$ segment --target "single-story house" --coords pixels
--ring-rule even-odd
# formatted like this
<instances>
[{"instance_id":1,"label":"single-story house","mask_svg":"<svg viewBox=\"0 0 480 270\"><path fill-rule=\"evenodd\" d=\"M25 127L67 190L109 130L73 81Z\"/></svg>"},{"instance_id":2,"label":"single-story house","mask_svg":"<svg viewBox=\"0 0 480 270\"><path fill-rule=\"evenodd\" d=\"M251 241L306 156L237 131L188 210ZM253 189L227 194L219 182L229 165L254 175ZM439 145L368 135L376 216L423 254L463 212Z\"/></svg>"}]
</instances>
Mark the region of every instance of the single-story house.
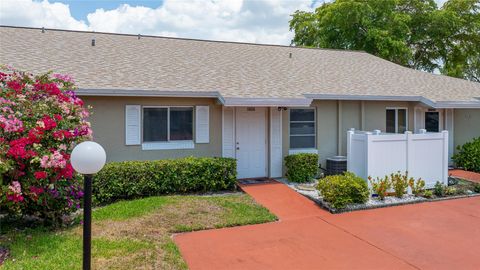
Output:
<instances>
[{"instance_id":1,"label":"single-story house","mask_svg":"<svg viewBox=\"0 0 480 270\"><path fill-rule=\"evenodd\" d=\"M0 30L0 63L12 65L18 69L38 72L53 71L73 75L79 88L77 92L93 110L91 121L95 138L106 150L109 161L162 159L189 156L214 156L233 157L237 159L239 178L258 177L278 177L284 175L283 158L289 154L303 152L318 153L323 164L328 157L346 154L346 135L350 128L396 133L425 129L430 132L448 130L450 139L449 152L453 153L456 147L480 135L480 83L409 69L364 52L308 48L135 35L2 26Z\"/></svg>"}]
</instances>

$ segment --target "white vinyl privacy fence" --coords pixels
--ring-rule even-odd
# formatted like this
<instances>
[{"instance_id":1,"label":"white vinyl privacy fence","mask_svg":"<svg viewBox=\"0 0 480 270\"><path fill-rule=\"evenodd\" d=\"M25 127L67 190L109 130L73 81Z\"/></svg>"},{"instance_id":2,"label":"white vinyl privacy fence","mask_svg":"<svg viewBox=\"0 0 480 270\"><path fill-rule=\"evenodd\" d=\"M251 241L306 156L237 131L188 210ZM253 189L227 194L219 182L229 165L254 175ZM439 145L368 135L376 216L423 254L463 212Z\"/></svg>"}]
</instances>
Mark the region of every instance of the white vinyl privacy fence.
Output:
<instances>
[{"instance_id":1,"label":"white vinyl privacy fence","mask_svg":"<svg viewBox=\"0 0 480 270\"><path fill-rule=\"evenodd\" d=\"M444 131L437 133L427 133L422 129L419 134L414 134L408 131L403 134L399 134L381 133L377 130L373 132L366 132L350 130L347 137L347 164L348 170L365 179L370 176L374 178L379 177L383 177L399 171L403 173L408 172L408 174L416 179L421 178L425 181L427 189L433 187L437 181L447 185L448 181L448 131Z\"/></svg>"}]
</instances>

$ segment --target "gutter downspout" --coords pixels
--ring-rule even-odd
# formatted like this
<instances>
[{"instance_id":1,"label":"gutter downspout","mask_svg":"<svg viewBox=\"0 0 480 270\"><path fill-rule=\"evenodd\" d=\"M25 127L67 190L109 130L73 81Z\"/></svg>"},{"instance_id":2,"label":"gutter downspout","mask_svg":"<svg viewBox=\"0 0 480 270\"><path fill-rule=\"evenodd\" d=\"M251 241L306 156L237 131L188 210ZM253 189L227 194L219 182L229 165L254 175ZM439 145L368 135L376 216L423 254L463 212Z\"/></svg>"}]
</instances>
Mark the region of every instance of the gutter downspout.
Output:
<instances>
[{"instance_id":1,"label":"gutter downspout","mask_svg":"<svg viewBox=\"0 0 480 270\"><path fill-rule=\"evenodd\" d=\"M337 134L338 135L337 142L337 155L341 155L342 151L342 102L343 101L339 100L337 102L337 129L338 127Z\"/></svg>"},{"instance_id":2,"label":"gutter downspout","mask_svg":"<svg viewBox=\"0 0 480 270\"><path fill-rule=\"evenodd\" d=\"M365 101L362 100L361 103L361 117L360 115L361 119L360 119L361 121L361 130L365 131Z\"/></svg>"}]
</instances>

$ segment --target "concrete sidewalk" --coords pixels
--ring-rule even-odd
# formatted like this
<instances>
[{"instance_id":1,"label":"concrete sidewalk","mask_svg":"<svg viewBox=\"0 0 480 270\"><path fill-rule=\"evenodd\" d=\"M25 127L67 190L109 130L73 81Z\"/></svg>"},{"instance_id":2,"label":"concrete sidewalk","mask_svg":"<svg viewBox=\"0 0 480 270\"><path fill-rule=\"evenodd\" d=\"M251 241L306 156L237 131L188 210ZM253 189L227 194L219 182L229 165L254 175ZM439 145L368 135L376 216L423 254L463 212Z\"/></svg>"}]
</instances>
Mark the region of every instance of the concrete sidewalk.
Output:
<instances>
[{"instance_id":1,"label":"concrete sidewalk","mask_svg":"<svg viewBox=\"0 0 480 270\"><path fill-rule=\"evenodd\" d=\"M321 209L309 200L280 183L270 183L243 187L255 200L268 208L280 218L279 222L214 230L202 231L177 235L174 240L178 245L190 269L365 269L480 269L480 263L477 259L480 240L480 198L463 199L386 208L333 215Z\"/></svg>"}]
</instances>

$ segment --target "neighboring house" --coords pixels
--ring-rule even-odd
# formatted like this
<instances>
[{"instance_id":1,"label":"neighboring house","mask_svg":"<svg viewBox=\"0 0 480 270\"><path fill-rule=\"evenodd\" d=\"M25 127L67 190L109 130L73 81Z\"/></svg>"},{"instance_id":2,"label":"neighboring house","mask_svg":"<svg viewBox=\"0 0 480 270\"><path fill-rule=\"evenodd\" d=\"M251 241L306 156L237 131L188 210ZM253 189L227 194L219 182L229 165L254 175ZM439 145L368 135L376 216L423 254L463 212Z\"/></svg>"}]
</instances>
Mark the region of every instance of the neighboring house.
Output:
<instances>
[{"instance_id":1,"label":"neighboring house","mask_svg":"<svg viewBox=\"0 0 480 270\"><path fill-rule=\"evenodd\" d=\"M237 158L239 178L284 175L283 157L291 153L306 152L319 153L322 163L328 156L345 155L347 130L351 128L366 130L380 129L384 132L417 131L424 128L432 132L447 129L450 135L450 153L454 152L454 147L480 135L480 83L427 73L406 68L363 52L224 42L146 36L14 27L0 27L0 62L33 72L54 71L73 75L79 87L78 93L93 110L91 121L94 132L94 139L105 147L109 160L139 160L173 158L187 156L221 156Z\"/></svg>"}]
</instances>

